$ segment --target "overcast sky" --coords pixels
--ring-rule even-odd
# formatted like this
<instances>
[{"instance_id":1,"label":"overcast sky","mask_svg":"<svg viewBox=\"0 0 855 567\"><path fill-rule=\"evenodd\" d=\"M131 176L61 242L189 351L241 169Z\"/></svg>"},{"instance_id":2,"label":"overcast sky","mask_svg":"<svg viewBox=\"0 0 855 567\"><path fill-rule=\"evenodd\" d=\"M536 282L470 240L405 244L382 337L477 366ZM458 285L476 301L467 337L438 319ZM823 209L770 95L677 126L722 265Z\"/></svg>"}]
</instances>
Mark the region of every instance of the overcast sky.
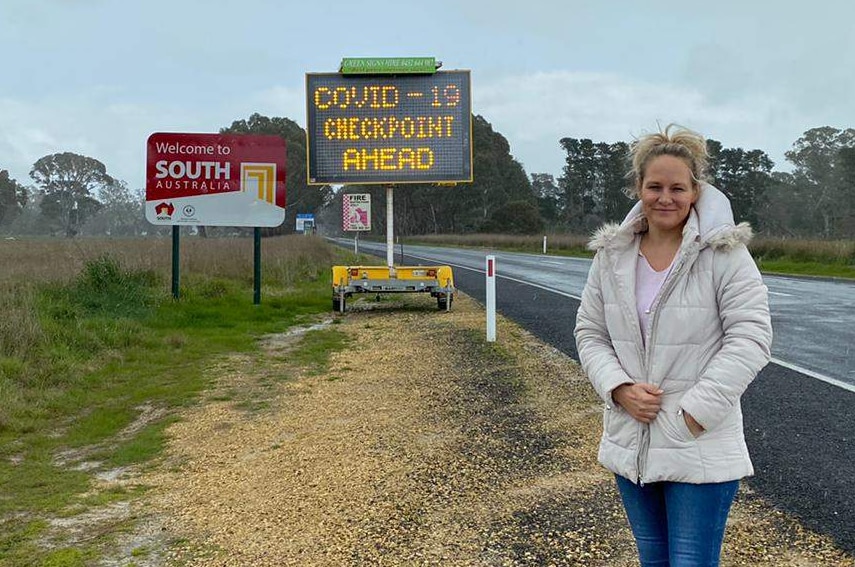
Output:
<instances>
[{"instance_id":1,"label":"overcast sky","mask_svg":"<svg viewBox=\"0 0 855 567\"><path fill-rule=\"evenodd\" d=\"M252 0L0 0L0 166L25 186L31 183L28 173L34 161L47 154L69 151L93 157L105 163L109 173L136 188L144 188L146 139L152 132L214 132L256 112L269 116L286 116L305 126L305 73L336 71L343 56L435 56L446 69L471 69L473 108L509 140L512 153L529 172L560 174L565 159L558 140L565 136L609 142L625 140L670 122L682 123L730 147L766 150L780 171L788 169L783 154L806 129L822 126L855 127L855 5L849 0L717 0L712 2L631 0L456 0L368 2L335 0L296 1Z\"/></svg>"}]
</instances>

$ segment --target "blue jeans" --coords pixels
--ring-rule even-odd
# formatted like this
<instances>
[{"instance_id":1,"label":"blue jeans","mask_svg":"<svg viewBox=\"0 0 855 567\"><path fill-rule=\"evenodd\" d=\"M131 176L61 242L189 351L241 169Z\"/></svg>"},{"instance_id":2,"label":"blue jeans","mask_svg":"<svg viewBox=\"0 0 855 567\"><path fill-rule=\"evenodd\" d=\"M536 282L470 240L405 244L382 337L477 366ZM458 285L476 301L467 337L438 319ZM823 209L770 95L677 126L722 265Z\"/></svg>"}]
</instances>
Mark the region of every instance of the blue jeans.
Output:
<instances>
[{"instance_id":1,"label":"blue jeans","mask_svg":"<svg viewBox=\"0 0 855 567\"><path fill-rule=\"evenodd\" d=\"M642 567L718 567L727 517L738 488L739 481L703 484L692 484L676 482L655 482L640 486L616 474L617 484L637 546Z\"/></svg>"}]
</instances>

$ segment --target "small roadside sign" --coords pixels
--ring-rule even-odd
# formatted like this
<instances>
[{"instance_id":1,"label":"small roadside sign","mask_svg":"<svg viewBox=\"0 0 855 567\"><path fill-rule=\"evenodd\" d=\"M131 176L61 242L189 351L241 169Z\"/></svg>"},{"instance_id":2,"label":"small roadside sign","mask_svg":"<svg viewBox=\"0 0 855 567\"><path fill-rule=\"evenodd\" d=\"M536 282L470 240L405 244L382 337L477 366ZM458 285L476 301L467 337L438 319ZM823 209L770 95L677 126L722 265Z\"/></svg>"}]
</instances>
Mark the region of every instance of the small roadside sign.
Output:
<instances>
[{"instance_id":1,"label":"small roadside sign","mask_svg":"<svg viewBox=\"0 0 855 567\"><path fill-rule=\"evenodd\" d=\"M371 194L344 194L342 197L342 227L343 231L371 231Z\"/></svg>"},{"instance_id":2,"label":"small roadside sign","mask_svg":"<svg viewBox=\"0 0 855 567\"><path fill-rule=\"evenodd\" d=\"M314 214L308 213L298 213L296 217L296 231L302 233L309 233L313 232L315 224L315 219Z\"/></svg>"}]
</instances>

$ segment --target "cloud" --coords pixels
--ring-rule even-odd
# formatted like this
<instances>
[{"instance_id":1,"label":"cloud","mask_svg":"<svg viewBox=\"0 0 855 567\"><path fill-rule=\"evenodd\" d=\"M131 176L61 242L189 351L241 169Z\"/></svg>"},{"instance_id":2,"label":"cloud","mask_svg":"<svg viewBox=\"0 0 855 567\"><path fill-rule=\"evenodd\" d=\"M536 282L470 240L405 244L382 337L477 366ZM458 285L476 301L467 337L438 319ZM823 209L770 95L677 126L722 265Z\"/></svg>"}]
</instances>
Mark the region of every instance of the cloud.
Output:
<instances>
[{"instance_id":1,"label":"cloud","mask_svg":"<svg viewBox=\"0 0 855 567\"><path fill-rule=\"evenodd\" d=\"M259 108L253 112L272 117L288 117L304 128L306 124L306 96L303 88L296 88L284 86L273 86L250 96L250 102Z\"/></svg>"},{"instance_id":2,"label":"cloud","mask_svg":"<svg viewBox=\"0 0 855 567\"><path fill-rule=\"evenodd\" d=\"M0 99L0 142L0 168L9 170L12 177L24 184L30 184L29 171L36 160L46 155L63 152L72 152L95 158L104 163L109 174L125 181L132 187L144 187L146 140L153 131L200 131L211 131L203 117L182 109L136 103L125 100L113 90L95 88L77 95L31 101Z\"/></svg>"},{"instance_id":3,"label":"cloud","mask_svg":"<svg viewBox=\"0 0 855 567\"><path fill-rule=\"evenodd\" d=\"M631 141L633 137L673 122L692 128L711 138L718 139L727 147L759 148L768 152L778 164L782 159L784 151L803 130L791 131L791 124L805 122L788 103L770 94L757 93L727 100L713 100L696 88L633 80L615 74L557 71L508 76L473 86L473 112L482 115L509 140L513 154L521 161L529 172L544 172L560 175L565 158L558 141L563 137L588 138L598 142Z\"/></svg>"}]
</instances>

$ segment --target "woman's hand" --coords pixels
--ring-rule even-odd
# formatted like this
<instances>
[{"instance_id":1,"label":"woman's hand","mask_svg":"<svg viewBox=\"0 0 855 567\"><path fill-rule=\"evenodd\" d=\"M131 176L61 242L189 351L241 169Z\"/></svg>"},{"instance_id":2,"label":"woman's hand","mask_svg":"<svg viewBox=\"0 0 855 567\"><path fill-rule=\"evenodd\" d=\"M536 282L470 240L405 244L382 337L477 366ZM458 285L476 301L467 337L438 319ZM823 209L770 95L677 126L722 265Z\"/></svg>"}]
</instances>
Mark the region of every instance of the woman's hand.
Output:
<instances>
[{"instance_id":1,"label":"woman's hand","mask_svg":"<svg viewBox=\"0 0 855 567\"><path fill-rule=\"evenodd\" d=\"M698 437L705 431L704 427L699 424L692 415L685 411L682 412L685 423L694 437Z\"/></svg>"},{"instance_id":2,"label":"woman's hand","mask_svg":"<svg viewBox=\"0 0 855 567\"><path fill-rule=\"evenodd\" d=\"M650 423L655 420L661 405L661 395L663 391L653 384L643 383L637 383L633 384L623 384L619 386L612 391L612 397L614 401L622 407L635 419L643 423Z\"/></svg>"}]
</instances>

